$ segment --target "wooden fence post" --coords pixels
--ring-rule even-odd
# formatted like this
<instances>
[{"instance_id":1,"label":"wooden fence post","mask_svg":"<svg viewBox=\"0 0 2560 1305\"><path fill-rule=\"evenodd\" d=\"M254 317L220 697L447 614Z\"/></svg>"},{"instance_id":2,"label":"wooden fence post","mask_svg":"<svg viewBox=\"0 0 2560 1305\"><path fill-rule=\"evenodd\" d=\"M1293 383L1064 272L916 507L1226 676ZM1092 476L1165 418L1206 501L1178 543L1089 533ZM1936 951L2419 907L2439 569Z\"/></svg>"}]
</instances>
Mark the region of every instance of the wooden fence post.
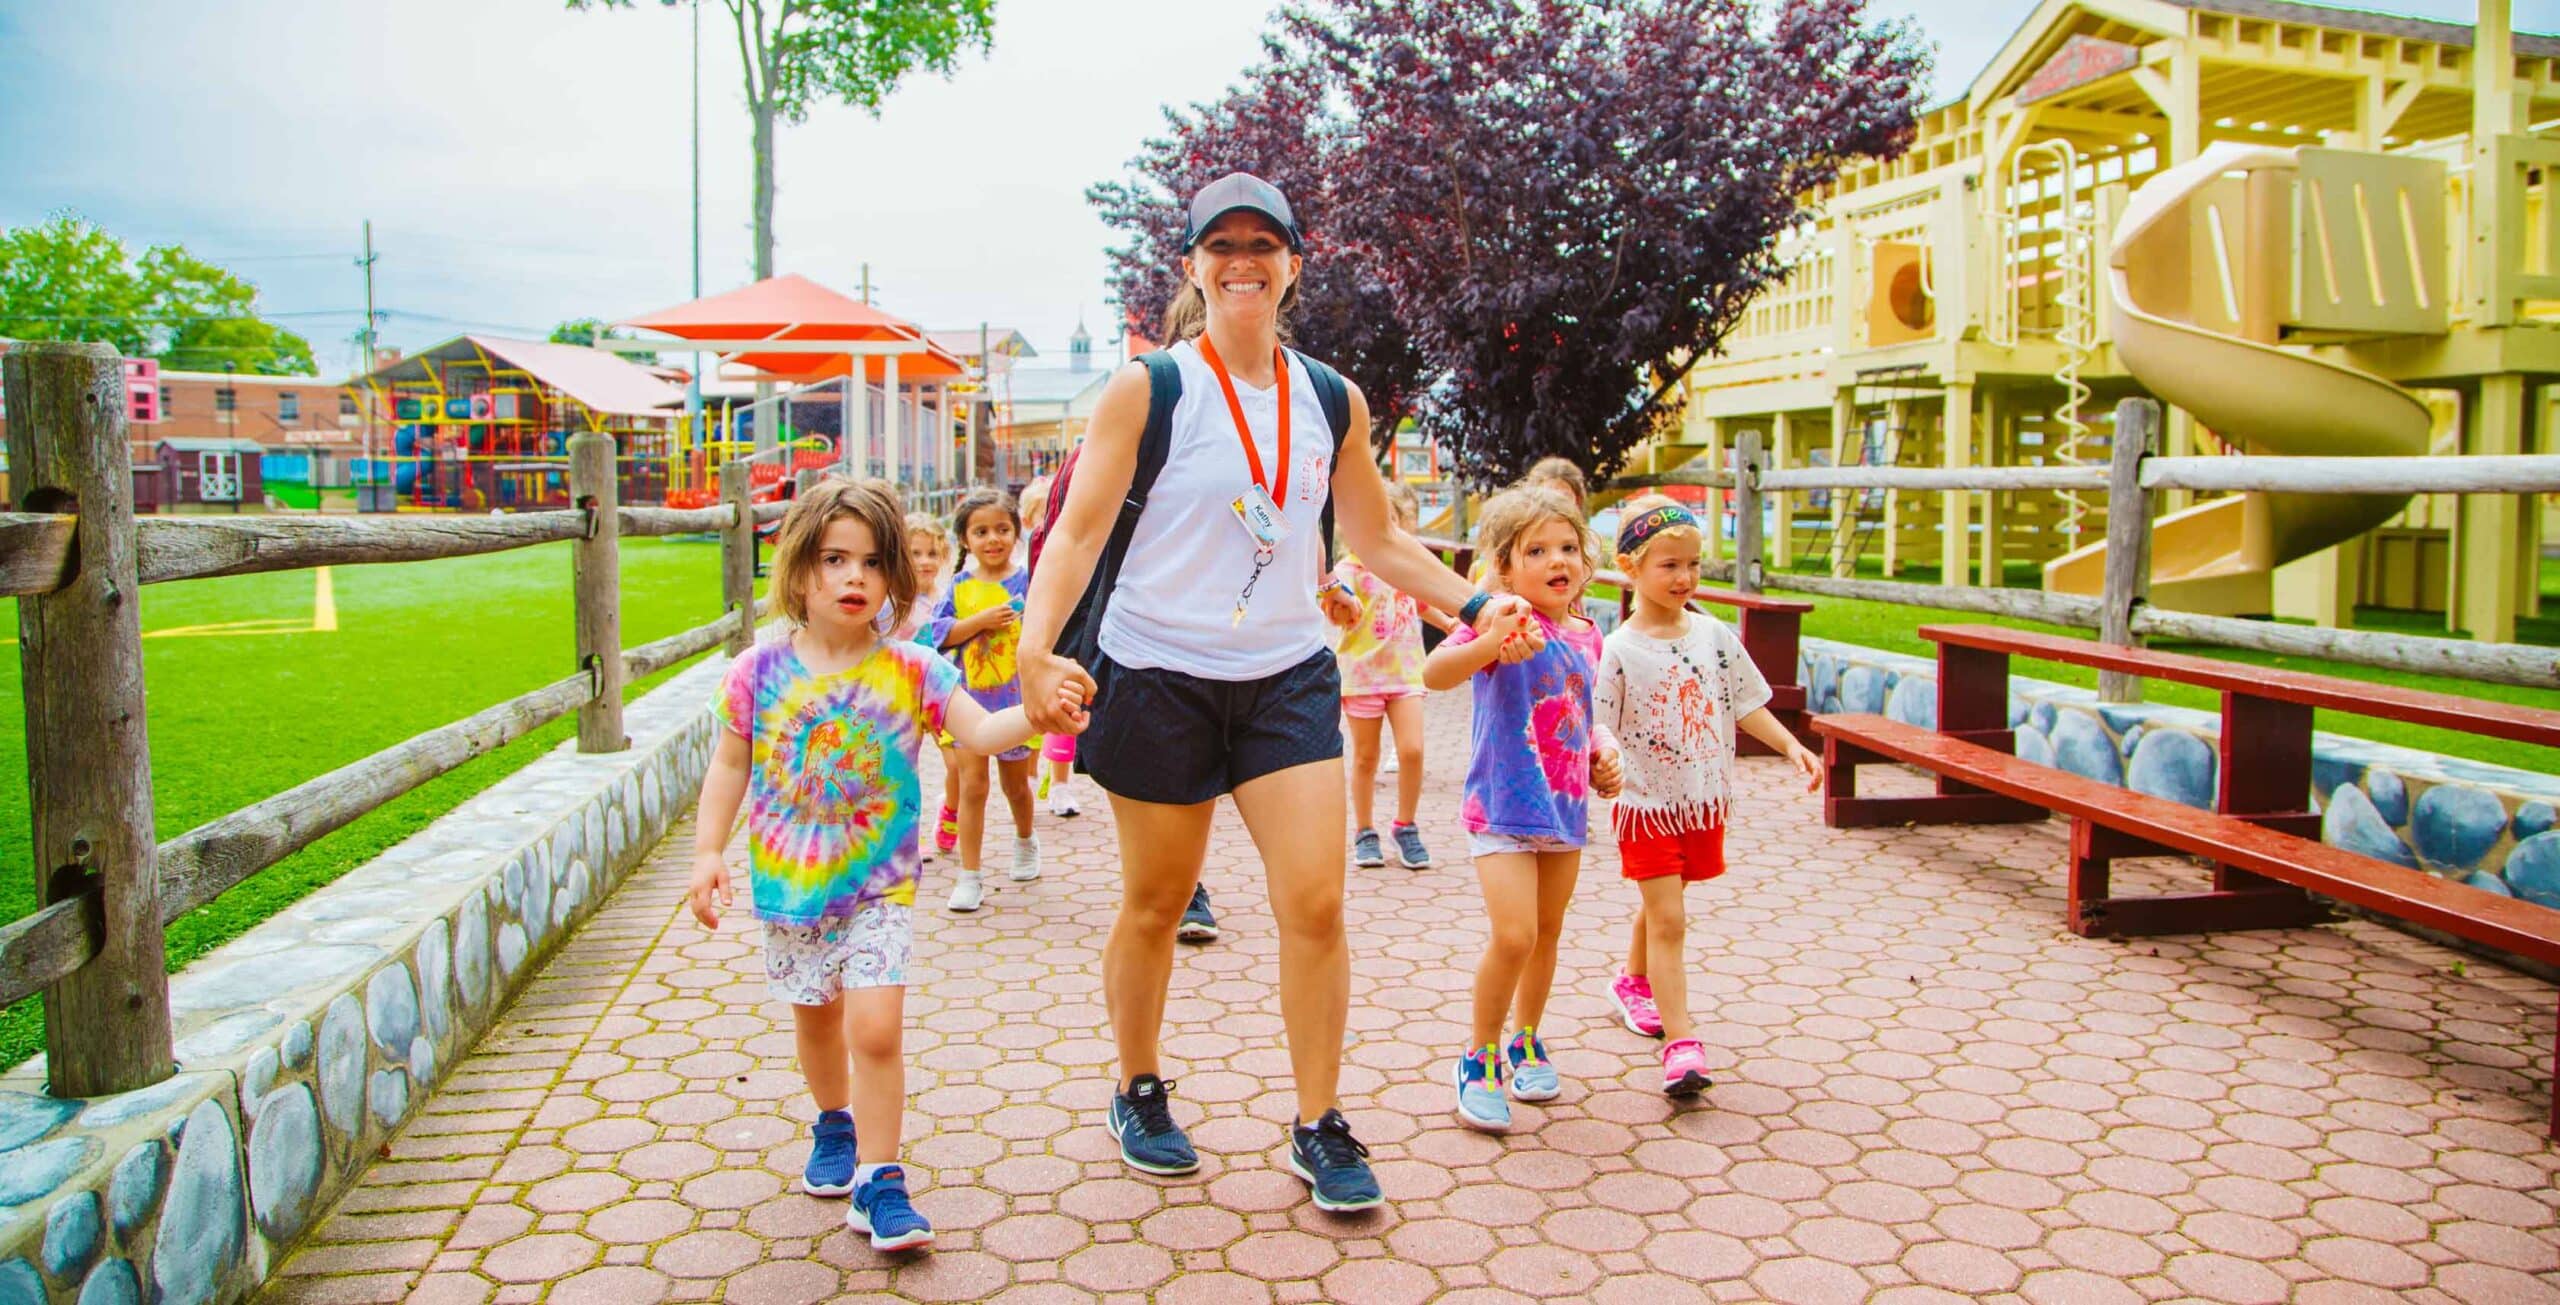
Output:
<instances>
[{"instance_id":1,"label":"wooden fence post","mask_svg":"<svg viewBox=\"0 0 2560 1305\"><path fill-rule=\"evenodd\" d=\"M625 670L621 653L617 447L610 435L580 432L568 441L571 504L586 513L586 535L572 546L577 664L589 674L594 696L578 712L578 750L583 753L618 752L629 746L623 725Z\"/></svg>"},{"instance_id":2,"label":"wooden fence post","mask_svg":"<svg viewBox=\"0 0 2560 1305\"><path fill-rule=\"evenodd\" d=\"M757 548L753 505L750 500L750 467L743 460L731 459L720 466L721 500L733 510L733 519L723 534L722 595L724 612L742 613L739 624L724 646L731 656L744 651L753 643L754 574Z\"/></svg>"},{"instance_id":3,"label":"wooden fence post","mask_svg":"<svg viewBox=\"0 0 2560 1305\"><path fill-rule=\"evenodd\" d=\"M75 515L75 569L61 589L18 601L34 867L39 905L85 896L99 950L84 966L42 994L49 1086L57 1099L126 1092L160 1082L174 1072L163 931L157 895L156 839L146 729L127 404L121 360L109 345L38 342L16 345L0 362L7 412L7 448L18 511Z\"/></svg>"},{"instance_id":4,"label":"wooden fence post","mask_svg":"<svg viewBox=\"0 0 2560 1305\"><path fill-rule=\"evenodd\" d=\"M2153 451L2162 418L2157 402L2144 399L2125 399L2117 405L2109 483L2107 539L2100 614L2100 642L2120 647L2134 647L2133 621L2137 608L2146 602L2151 569L2152 522L2151 492L2141 484L2142 463ZM2143 679L2125 672L2100 671L2098 695L2101 702L2128 703L2143 701Z\"/></svg>"},{"instance_id":5,"label":"wooden fence post","mask_svg":"<svg viewBox=\"0 0 2560 1305\"><path fill-rule=\"evenodd\" d=\"M1736 484L1736 547L1735 586L1741 593L1762 593L1762 575L1765 559L1763 539L1763 514L1758 480L1763 465L1760 432L1747 429L1739 433L1733 471Z\"/></svg>"}]
</instances>

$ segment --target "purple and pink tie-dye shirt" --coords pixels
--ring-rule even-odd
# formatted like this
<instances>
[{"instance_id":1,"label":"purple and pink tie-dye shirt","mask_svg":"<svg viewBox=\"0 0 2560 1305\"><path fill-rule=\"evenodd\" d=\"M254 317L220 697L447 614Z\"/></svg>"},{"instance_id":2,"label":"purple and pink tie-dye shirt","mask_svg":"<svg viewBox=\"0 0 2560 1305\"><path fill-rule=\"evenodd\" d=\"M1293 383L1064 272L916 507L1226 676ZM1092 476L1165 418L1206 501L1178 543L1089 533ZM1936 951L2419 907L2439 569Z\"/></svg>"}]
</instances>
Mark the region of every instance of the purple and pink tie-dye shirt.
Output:
<instances>
[{"instance_id":1,"label":"purple and pink tie-dye shirt","mask_svg":"<svg viewBox=\"0 0 2560 1305\"><path fill-rule=\"evenodd\" d=\"M883 641L859 664L828 675L813 674L786 639L754 647L733 662L716 705L719 727L750 742L747 824L753 913L761 920L800 925L850 917L876 900L912 904L919 874L918 824L922 807L917 763L926 739L943 728L946 704L962 686L962 672L943 656L917 644Z\"/></svg>"},{"instance_id":2,"label":"purple and pink tie-dye shirt","mask_svg":"<svg viewBox=\"0 0 2560 1305\"><path fill-rule=\"evenodd\" d=\"M1463 823L1469 831L1523 837L1552 837L1580 847L1587 839L1593 733L1591 726L1592 689L1603 646L1597 629L1584 620L1562 625L1532 612L1547 641L1541 652L1518 664L1493 663L1474 674L1470 763L1464 785ZM1451 643L1465 643L1476 637L1474 630L1463 626L1449 635Z\"/></svg>"}]
</instances>

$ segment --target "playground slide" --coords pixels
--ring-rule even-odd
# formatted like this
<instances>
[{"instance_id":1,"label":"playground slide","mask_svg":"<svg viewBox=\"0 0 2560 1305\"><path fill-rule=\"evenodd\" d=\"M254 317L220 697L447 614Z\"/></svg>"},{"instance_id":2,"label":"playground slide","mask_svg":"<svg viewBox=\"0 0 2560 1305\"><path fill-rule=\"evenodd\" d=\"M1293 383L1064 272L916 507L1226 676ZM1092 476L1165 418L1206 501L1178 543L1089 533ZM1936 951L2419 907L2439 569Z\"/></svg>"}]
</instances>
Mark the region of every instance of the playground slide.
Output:
<instances>
[{"instance_id":1,"label":"playground slide","mask_svg":"<svg viewBox=\"0 0 2560 1305\"><path fill-rule=\"evenodd\" d=\"M2149 180L2130 199L2109 257L2110 325L2117 354L2144 388L2249 453L2280 455L2418 455L2427 451L2433 418L2417 397L2365 371L2200 325L2177 305L2202 286L2236 300L2236 291L2187 274L2196 220L2223 220L2205 204L2204 192L2232 172L2291 171L2294 153L2287 149L2224 143ZM2219 614L2263 614L2272 610L2271 579L2275 567L2361 535L2399 513L2408 496L2245 493L2161 517L2154 522L2151 602L2164 608ZM2045 583L2053 591L2095 596L2102 587L2104 543L2074 551L2046 565ZM2229 242L2239 252L2229 278L2289 276L2291 250L2261 247L2279 236ZM2283 232L2279 223L2243 222L2249 232Z\"/></svg>"}]
</instances>

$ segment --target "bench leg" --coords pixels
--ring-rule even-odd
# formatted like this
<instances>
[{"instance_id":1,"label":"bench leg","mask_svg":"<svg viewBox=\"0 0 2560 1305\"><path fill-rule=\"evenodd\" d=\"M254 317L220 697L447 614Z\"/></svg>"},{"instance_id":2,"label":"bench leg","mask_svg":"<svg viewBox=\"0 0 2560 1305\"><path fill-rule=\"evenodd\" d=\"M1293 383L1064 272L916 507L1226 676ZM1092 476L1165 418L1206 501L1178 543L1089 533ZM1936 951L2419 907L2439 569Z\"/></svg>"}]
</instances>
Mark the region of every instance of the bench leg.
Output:
<instances>
[{"instance_id":1,"label":"bench leg","mask_svg":"<svg viewBox=\"0 0 2560 1305\"><path fill-rule=\"evenodd\" d=\"M2112 859L2184 855L2137 836L2075 818L2070 842L2068 928L2082 937L2132 937L2310 926L2334 918L2299 888L2217 866L2215 891L2129 898L2110 895L2110 868Z\"/></svg>"}]
</instances>

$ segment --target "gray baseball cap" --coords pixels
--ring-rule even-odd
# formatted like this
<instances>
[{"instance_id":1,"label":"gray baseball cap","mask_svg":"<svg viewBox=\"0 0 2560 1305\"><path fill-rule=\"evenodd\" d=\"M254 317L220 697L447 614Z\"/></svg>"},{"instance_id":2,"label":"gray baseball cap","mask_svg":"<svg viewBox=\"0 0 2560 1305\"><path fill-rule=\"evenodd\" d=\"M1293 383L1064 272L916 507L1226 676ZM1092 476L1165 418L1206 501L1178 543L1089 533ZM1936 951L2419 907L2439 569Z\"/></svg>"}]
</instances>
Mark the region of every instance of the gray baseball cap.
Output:
<instances>
[{"instance_id":1,"label":"gray baseball cap","mask_svg":"<svg viewBox=\"0 0 2560 1305\"><path fill-rule=\"evenodd\" d=\"M1267 217L1282 229L1292 253L1303 253L1303 238L1286 196L1274 185L1248 173L1235 171L1202 187L1191 199L1181 248L1186 252L1193 248L1219 218L1236 211L1251 211Z\"/></svg>"}]
</instances>

